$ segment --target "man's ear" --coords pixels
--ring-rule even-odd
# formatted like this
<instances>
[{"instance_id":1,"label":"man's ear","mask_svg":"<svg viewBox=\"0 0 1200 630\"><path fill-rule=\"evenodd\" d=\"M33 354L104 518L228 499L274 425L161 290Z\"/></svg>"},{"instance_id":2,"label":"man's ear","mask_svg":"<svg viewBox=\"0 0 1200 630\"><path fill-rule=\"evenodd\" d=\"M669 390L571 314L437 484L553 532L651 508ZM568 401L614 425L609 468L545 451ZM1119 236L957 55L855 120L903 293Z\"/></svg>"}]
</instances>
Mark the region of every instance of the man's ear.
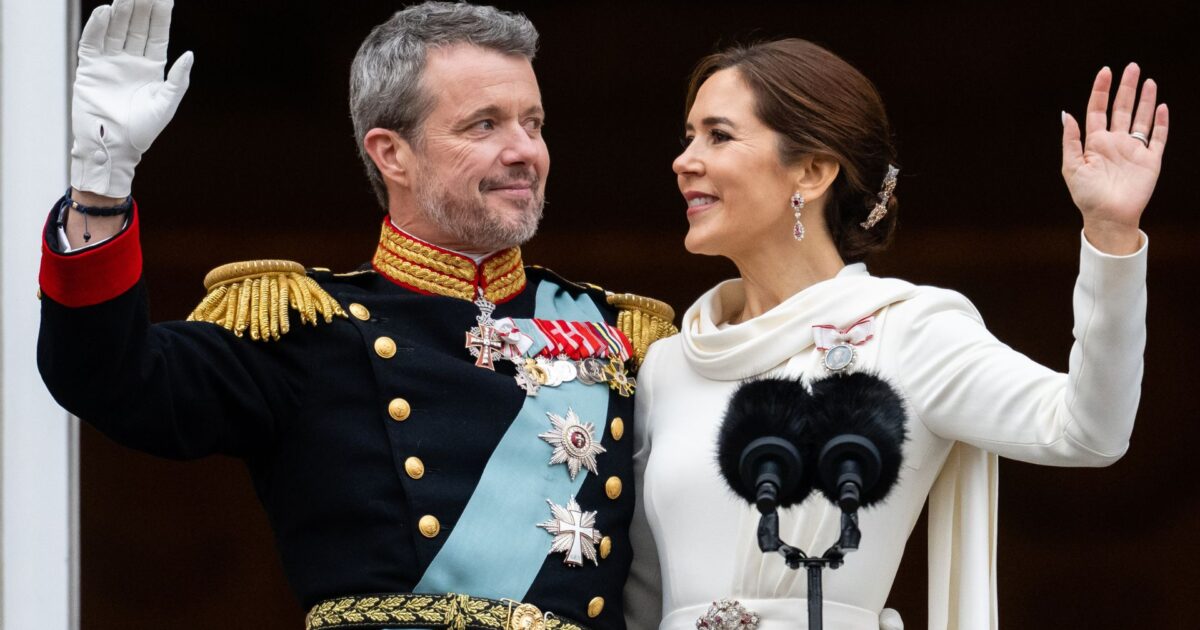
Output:
<instances>
[{"instance_id":1,"label":"man's ear","mask_svg":"<svg viewBox=\"0 0 1200 630\"><path fill-rule=\"evenodd\" d=\"M796 188L804 195L805 199L814 200L823 196L835 180L840 171L840 165L831 157L822 155L810 154L801 159L799 163L789 169Z\"/></svg>"},{"instance_id":2,"label":"man's ear","mask_svg":"<svg viewBox=\"0 0 1200 630\"><path fill-rule=\"evenodd\" d=\"M395 131L381 128L372 128L365 135L363 141L364 148L380 172L384 180L404 188L411 188L413 174L416 163L415 156L411 143Z\"/></svg>"}]
</instances>

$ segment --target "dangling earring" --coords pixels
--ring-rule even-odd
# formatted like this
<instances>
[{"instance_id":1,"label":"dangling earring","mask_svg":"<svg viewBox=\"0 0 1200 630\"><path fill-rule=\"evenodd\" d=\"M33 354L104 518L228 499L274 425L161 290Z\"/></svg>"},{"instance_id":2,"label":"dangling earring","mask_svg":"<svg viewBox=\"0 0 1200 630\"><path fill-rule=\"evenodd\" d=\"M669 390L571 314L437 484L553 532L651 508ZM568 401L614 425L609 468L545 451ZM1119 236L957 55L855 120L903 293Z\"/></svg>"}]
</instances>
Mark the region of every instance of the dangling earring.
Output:
<instances>
[{"instance_id":1,"label":"dangling earring","mask_svg":"<svg viewBox=\"0 0 1200 630\"><path fill-rule=\"evenodd\" d=\"M790 204L794 214L795 220L793 231L793 236L796 241L803 241L805 234L805 228L801 221L801 211L805 204L803 196L798 190L790 197Z\"/></svg>"}]
</instances>

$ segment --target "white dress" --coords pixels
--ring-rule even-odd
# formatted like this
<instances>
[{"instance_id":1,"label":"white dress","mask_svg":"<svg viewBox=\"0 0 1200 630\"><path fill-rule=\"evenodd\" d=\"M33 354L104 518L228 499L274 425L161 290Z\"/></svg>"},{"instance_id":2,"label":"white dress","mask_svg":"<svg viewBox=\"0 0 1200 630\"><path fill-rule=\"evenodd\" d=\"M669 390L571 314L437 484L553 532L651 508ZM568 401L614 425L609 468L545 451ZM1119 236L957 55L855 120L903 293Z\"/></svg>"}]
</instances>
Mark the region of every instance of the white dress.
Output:
<instances>
[{"instance_id":1,"label":"white dress","mask_svg":"<svg viewBox=\"0 0 1200 630\"><path fill-rule=\"evenodd\" d=\"M652 628L659 616L654 602L661 570L662 630L691 630L714 600L733 597L760 616L759 630L794 630L807 627L806 573L787 569L779 555L763 555L755 541L758 513L727 489L715 465L715 439L730 396L744 378L768 374L816 379L827 375L813 343L813 325L844 327L874 313L874 337L859 347L854 369L879 373L905 397L910 417L900 480L885 503L860 512L862 543L841 568L824 572L824 624L829 630L868 630L901 627L894 611L882 611L909 536L928 496L930 502L929 617L930 629L967 630L997 628L995 596L996 455L1044 465L1104 467L1126 452L1139 399L1145 332L1146 237L1141 251L1129 256L1108 256L1084 242L1074 297L1074 339L1067 375L1045 368L993 338L968 300L951 291L870 276L862 263L846 266L836 277L807 288L763 315L739 325L724 325L744 300L740 280L725 281L702 296L684 315L680 334L654 344L640 372L635 429L635 471L640 472L639 517L634 526L635 561L626 596L631 630ZM781 539L810 553L821 554L838 538L840 518L837 508L815 495L801 505L781 511Z\"/></svg>"}]
</instances>

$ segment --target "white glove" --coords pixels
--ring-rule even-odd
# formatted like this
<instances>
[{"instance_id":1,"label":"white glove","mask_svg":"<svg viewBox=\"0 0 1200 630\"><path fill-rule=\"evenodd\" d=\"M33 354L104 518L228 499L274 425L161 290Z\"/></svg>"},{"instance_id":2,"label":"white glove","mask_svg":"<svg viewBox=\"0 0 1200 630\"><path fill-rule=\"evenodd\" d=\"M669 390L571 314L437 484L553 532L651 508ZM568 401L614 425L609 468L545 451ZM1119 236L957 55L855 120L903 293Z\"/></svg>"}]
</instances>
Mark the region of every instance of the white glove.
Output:
<instances>
[{"instance_id":1,"label":"white glove","mask_svg":"<svg viewBox=\"0 0 1200 630\"><path fill-rule=\"evenodd\" d=\"M189 50L177 60L163 82L173 0L115 0L111 6L99 6L91 15L81 33L72 105L73 146L71 152L71 183L74 188L110 197L129 196L134 172L141 156L172 118L188 86L193 57Z\"/></svg>"}]
</instances>

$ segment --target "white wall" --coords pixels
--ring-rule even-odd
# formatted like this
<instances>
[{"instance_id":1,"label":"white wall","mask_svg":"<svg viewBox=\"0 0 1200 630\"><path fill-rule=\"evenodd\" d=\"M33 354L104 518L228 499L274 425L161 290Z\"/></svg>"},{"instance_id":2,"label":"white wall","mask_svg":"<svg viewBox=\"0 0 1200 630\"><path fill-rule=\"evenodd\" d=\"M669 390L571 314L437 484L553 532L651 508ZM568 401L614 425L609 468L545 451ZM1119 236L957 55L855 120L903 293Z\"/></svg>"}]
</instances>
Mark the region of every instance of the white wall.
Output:
<instances>
[{"instance_id":1,"label":"white wall","mask_svg":"<svg viewBox=\"0 0 1200 630\"><path fill-rule=\"evenodd\" d=\"M49 397L37 372L34 356L40 307L36 298L40 231L51 204L68 183L68 52L78 9L74 0L0 0L0 565L0 628L10 630L78 628L77 568L76 425Z\"/></svg>"}]
</instances>

